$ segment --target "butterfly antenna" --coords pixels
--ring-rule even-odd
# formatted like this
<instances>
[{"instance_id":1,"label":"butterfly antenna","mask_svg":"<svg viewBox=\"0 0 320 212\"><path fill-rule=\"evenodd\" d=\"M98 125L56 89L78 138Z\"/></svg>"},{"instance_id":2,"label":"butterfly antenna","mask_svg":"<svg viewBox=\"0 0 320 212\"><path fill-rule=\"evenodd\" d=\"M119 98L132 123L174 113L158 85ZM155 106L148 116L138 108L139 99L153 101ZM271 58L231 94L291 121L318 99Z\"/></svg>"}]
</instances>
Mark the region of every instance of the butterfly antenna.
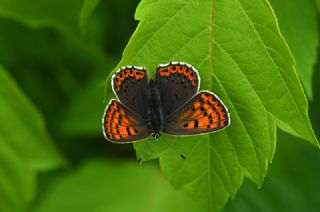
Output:
<instances>
[{"instance_id":1,"label":"butterfly antenna","mask_svg":"<svg viewBox=\"0 0 320 212\"><path fill-rule=\"evenodd\" d=\"M175 147L171 141L167 141L166 144L167 142L168 147L174 151L179 155L181 155L179 156L183 159L187 159L186 158L182 153L178 151L176 147Z\"/></svg>"},{"instance_id":2,"label":"butterfly antenna","mask_svg":"<svg viewBox=\"0 0 320 212\"><path fill-rule=\"evenodd\" d=\"M142 163L140 163L142 160L144 155L149 151L151 146L150 143L146 143L148 144L144 145L143 151L139 158L138 158L137 162L140 164Z\"/></svg>"}]
</instances>

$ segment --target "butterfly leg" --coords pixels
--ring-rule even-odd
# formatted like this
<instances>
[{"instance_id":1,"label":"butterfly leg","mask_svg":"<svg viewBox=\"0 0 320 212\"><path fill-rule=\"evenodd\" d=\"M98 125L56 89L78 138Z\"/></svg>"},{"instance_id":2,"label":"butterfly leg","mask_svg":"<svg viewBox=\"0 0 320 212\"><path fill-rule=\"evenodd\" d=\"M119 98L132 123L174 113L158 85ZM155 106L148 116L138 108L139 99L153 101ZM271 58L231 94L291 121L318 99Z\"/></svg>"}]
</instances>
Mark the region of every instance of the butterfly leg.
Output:
<instances>
[{"instance_id":1,"label":"butterfly leg","mask_svg":"<svg viewBox=\"0 0 320 212\"><path fill-rule=\"evenodd\" d=\"M186 159L186 158L182 153L177 150L176 145L175 147L171 141L167 141L166 143L170 149L171 149L177 153L178 154L179 154L182 159Z\"/></svg>"}]
</instances>

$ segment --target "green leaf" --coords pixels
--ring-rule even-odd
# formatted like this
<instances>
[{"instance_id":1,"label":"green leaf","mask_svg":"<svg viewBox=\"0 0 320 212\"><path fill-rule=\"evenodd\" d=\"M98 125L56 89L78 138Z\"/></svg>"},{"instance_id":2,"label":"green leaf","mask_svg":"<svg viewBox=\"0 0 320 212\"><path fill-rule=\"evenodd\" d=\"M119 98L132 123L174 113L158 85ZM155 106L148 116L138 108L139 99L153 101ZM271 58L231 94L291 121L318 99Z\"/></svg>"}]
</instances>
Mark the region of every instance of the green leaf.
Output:
<instances>
[{"instance_id":1,"label":"green leaf","mask_svg":"<svg viewBox=\"0 0 320 212\"><path fill-rule=\"evenodd\" d=\"M160 159L160 164L165 175L175 188L187 190L193 197L212 210L216 211L224 206L229 197L233 197L240 186L245 175L257 184L261 185L266 174L268 163L272 160L275 149L276 136L276 125L287 132L305 139L318 147L318 143L311 128L307 114L308 105L301 86L294 68L294 62L287 46L279 31L276 20L270 5L266 0L255 1L241 0L214 1L210 0L191 1L177 0L142 0L136 12L136 19L140 21L136 31L128 43L119 66L126 65L136 65L148 67L150 76L154 75L155 67L160 63L165 63L169 61L182 61L190 63L199 70L201 78L201 89L207 89L215 92L222 99L229 109L231 116L231 126L227 129L218 133L192 137L163 137L160 142L173 141L182 148L178 149L186 155L187 159L183 160L172 151L167 151L163 148L158 148L149 153L151 159L163 153ZM136 144L137 154L141 153L144 143Z\"/></svg>"},{"instance_id":2,"label":"green leaf","mask_svg":"<svg viewBox=\"0 0 320 212\"><path fill-rule=\"evenodd\" d=\"M313 0L295 0L291 1L281 0L271 0L272 5L274 9L278 19L281 31L283 34L289 46L296 61L296 67L307 94L311 100L312 98L312 75L313 71L317 58L317 50L319 42L318 23L318 15L315 4Z\"/></svg>"},{"instance_id":3,"label":"green leaf","mask_svg":"<svg viewBox=\"0 0 320 212\"><path fill-rule=\"evenodd\" d=\"M65 31L66 30L76 34L79 33L78 26L79 14L82 4L83 0L74 0L66 1L60 0L56 1L48 1L34 0L30 1L14 0L0 0L0 14L5 17L22 22L32 27L36 27L51 26L57 27Z\"/></svg>"},{"instance_id":4,"label":"green leaf","mask_svg":"<svg viewBox=\"0 0 320 212\"><path fill-rule=\"evenodd\" d=\"M39 113L34 107L31 102L27 99L19 88L2 67L0 67L0 147L0 159L1 163L0 170L0 211L20 211L26 208L32 199L34 192L35 175L39 172L59 167L63 164L63 160L52 143L45 128L43 120Z\"/></svg>"},{"instance_id":5,"label":"green leaf","mask_svg":"<svg viewBox=\"0 0 320 212\"><path fill-rule=\"evenodd\" d=\"M134 212L143 211L204 211L188 197L173 190L164 180L155 168L150 166L140 167L133 163L109 162L98 161L92 160L80 166L78 170L61 176L53 183L49 187L38 206L36 211L52 212L61 211L91 211L95 212L110 211L121 212L130 211Z\"/></svg>"},{"instance_id":6,"label":"green leaf","mask_svg":"<svg viewBox=\"0 0 320 212\"><path fill-rule=\"evenodd\" d=\"M318 10L319 12L320 10L320 0L315 0Z\"/></svg>"},{"instance_id":7,"label":"green leaf","mask_svg":"<svg viewBox=\"0 0 320 212\"><path fill-rule=\"evenodd\" d=\"M101 135L101 123L100 119L102 118L101 111L103 111L106 103L103 97L103 87L104 83L102 79L107 75L99 72L93 79L88 80L88 82L79 92L74 95L70 103L66 107L63 112L57 124L57 128L63 133L67 135ZM110 61L110 66L105 70L111 70L114 63Z\"/></svg>"},{"instance_id":8,"label":"green leaf","mask_svg":"<svg viewBox=\"0 0 320 212\"><path fill-rule=\"evenodd\" d=\"M84 0L82 8L80 12L80 17L79 24L82 35L84 35L86 32L86 27L90 17L97 6L100 2L100 0Z\"/></svg>"},{"instance_id":9,"label":"green leaf","mask_svg":"<svg viewBox=\"0 0 320 212\"><path fill-rule=\"evenodd\" d=\"M293 212L308 211L318 211L320 206L318 199L320 193L318 188L320 187L319 177L320 173L318 166L320 162L320 155L317 149L312 149L304 143L300 142L299 139L284 133L280 131L278 134L279 145L273 163L262 187L259 191L252 183L246 181L240 191L235 200L229 202L224 211L241 211L252 212L259 211L263 212L274 211L289 211Z\"/></svg>"},{"instance_id":10,"label":"green leaf","mask_svg":"<svg viewBox=\"0 0 320 212\"><path fill-rule=\"evenodd\" d=\"M27 1L19 0L0 0L0 16L12 19L20 22L26 24L31 27L51 27L56 28L70 35L75 36L79 36L81 32L83 33L85 32L86 24L90 16L99 2L99 0L70 0L66 1L62 0L49 0L45 1L39 0L31 0Z\"/></svg>"}]
</instances>

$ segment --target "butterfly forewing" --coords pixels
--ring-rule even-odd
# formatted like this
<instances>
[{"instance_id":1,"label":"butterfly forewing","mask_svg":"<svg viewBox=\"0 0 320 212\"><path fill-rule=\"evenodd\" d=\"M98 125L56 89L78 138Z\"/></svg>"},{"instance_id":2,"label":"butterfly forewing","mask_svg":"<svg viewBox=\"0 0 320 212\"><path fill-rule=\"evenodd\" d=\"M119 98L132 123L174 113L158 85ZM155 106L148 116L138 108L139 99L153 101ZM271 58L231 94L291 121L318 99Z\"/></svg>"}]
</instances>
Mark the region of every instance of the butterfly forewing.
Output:
<instances>
[{"instance_id":1,"label":"butterfly forewing","mask_svg":"<svg viewBox=\"0 0 320 212\"><path fill-rule=\"evenodd\" d=\"M163 113L166 114L170 114L181 106L196 94L198 90L200 78L195 68L188 64L180 62L175 62L177 63L172 62L172 63L161 65L158 66L155 77L155 81L159 90L161 98Z\"/></svg>"},{"instance_id":2,"label":"butterfly forewing","mask_svg":"<svg viewBox=\"0 0 320 212\"><path fill-rule=\"evenodd\" d=\"M175 135L192 135L211 132L217 131L226 127L230 125L230 120L228 111L226 107L223 103L217 96L212 93L206 91L202 91L196 95L189 101L181 107L168 116L165 121L165 126L163 131L168 134Z\"/></svg>"},{"instance_id":3,"label":"butterfly forewing","mask_svg":"<svg viewBox=\"0 0 320 212\"><path fill-rule=\"evenodd\" d=\"M148 83L148 79L146 70L140 67L132 66L125 66L127 67L120 68L114 75L112 80L113 84L113 89L120 102L128 107L143 117L145 116L146 112L147 103L146 96L146 91Z\"/></svg>"},{"instance_id":4,"label":"butterfly forewing","mask_svg":"<svg viewBox=\"0 0 320 212\"><path fill-rule=\"evenodd\" d=\"M111 142L122 143L129 143L140 140L146 138L150 135L146 124L143 118L119 102L115 100L111 100L106 109L102 120L103 128L104 135L106 139L110 140Z\"/></svg>"}]
</instances>

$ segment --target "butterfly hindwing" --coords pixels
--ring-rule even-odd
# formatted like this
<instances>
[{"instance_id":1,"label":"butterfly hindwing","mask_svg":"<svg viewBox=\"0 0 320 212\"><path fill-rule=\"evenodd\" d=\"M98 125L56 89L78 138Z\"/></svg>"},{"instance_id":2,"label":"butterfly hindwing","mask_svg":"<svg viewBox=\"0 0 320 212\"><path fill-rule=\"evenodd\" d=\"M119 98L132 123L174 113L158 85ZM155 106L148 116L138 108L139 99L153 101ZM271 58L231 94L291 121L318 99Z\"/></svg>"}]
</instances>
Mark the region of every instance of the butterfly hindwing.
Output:
<instances>
[{"instance_id":1,"label":"butterfly hindwing","mask_svg":"<svg viewBox=\"0 0 320 212\"><path fill-rule=\"evenodd\" d=\"M158 66L155 77L155 81L160 92L160 96L162 104L163 114L170 114L186 102L197 93L199 86L200 78L198 73L195 68L188 64L180 62L174 62Z\"/></svg>"},{"instance_id":2,"label":"butterfly hindwing","mask_svg":"<svg viewBox=\"0 0 320 212\"><path fill-rule=\"evenodd\" d=\"M139 115L135 113L125 106L119 102L115 100L111 100L106 109L102 120L103 130L105 138L112 142L119 143L130 143L146 138L150 135L146 124L143 118Z\"/></svg>"},{"instance_id":3,"label":"butterfly hindwing","mask_svg":"<svg viewBox=\"0 0 320 212\"><path fill-rule=\"evenodd\" d=\"M206 91L202 91L196 95L184 105L169 115L165 121L165 126L163 131L168 134L175 135L192 135L211 132L218 131L230 125L230 119L228 111L226 107L220 99L214 94Z\"/></svg>"},{"instance_id":4,"label":"butterfly hindwing","mask_svg":"<svg viewBox=\"0 0 320 212\"><path fill-rule=\"evenodd\" d=\"M120 102L128 107L143 117L145 116L147 103L146 96L146 91L148 83L147 71L143 68L134 66L127 66L121 68L113 75L112 82L113 89Z\"/></svg>"}]
</instances>

